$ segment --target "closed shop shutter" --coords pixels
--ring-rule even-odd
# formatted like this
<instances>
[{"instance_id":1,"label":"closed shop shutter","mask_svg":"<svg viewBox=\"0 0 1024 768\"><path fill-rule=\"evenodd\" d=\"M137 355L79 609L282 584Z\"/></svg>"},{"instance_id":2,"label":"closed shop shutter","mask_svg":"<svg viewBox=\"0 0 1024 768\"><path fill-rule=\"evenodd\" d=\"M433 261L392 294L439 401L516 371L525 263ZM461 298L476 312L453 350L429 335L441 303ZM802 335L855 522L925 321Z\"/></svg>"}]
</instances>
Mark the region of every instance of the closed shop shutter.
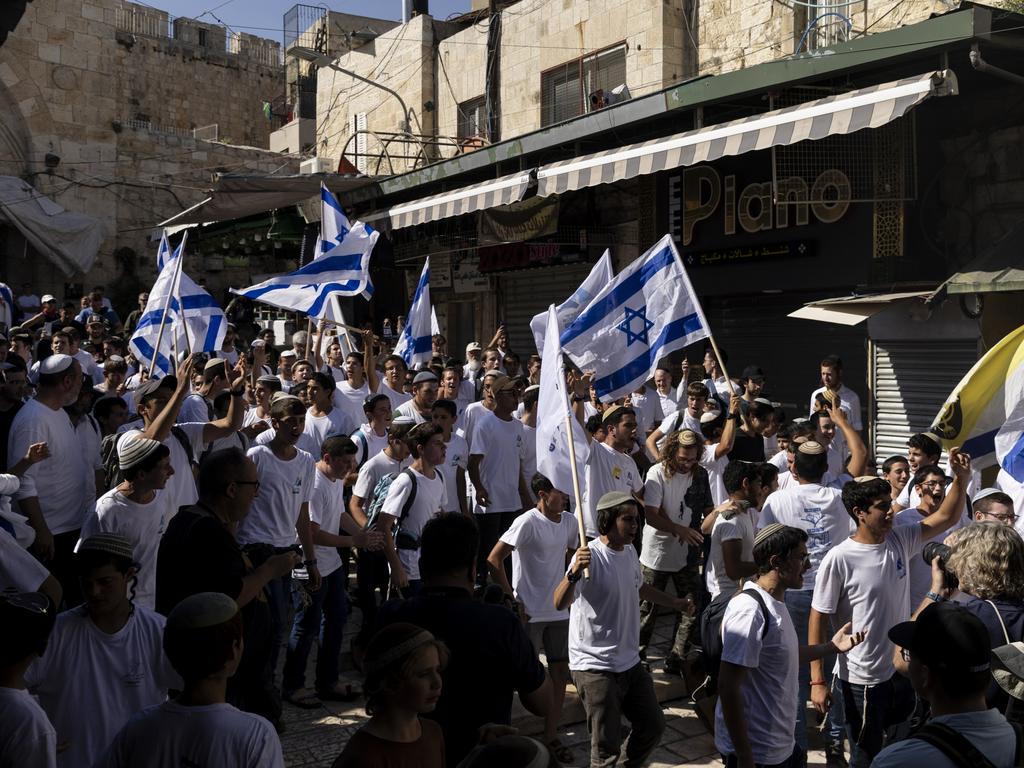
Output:
<instances>
[{"instance_id":1,"label":"closed shop shutter","mask_svg":"<svg viewBox=\"0 0 1024 768\"><path fill-rule=\"evenodd\" d=\"M535 315L546 310L552 304L558 305L567 299L580 285L588 275L593 265L588 263L547 267L504 273L499 276L500 306L499 322L504 320L512 348L524 358L535 352L535 343L528 324ZM480 340L485 344L489 338Z\"/></svg>"},{"instance_id":2,"label":"closed shop shutter","mask_svg":"<svg viewBox=\"0 0 1024 768\"><path fill-rule=\"evenodd\" d=\"M977 341L944 339L935 341L893 341L873 340L872 388L874 396L874 417L871 433L874 454L880 467L885 458L892 455L906 455L906 442L911 435L928 429L949 395L978 358Z\"/></svg>"}]
</instances>

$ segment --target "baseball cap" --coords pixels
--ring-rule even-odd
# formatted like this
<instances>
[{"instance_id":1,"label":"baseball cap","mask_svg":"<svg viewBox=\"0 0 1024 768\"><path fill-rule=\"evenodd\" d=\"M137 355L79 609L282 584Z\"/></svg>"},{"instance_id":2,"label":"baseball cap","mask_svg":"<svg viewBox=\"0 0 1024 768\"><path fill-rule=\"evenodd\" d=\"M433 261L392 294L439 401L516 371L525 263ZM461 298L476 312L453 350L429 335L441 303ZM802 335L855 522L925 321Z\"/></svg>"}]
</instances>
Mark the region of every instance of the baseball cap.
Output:
<instances>
[{"instance_id":1,"label":"baseball cap","mask_svg":"<svg viewBox=\"0 0 1024 768\"><path fill-rule=\"evenodd\" d=\"M438 381L437 375L430 371L420 371L415 376L413 380L413 385L425 382L434 382Z\"/></svg>"},{"instance_id":2,"label":"baseball cap","mask_svg":"<svg viewBox=\"0 0 1024 768\"><path fill-rule=\"evenodd\" d=\"M57 299L53 295L47 294L41 298L41 303L57 303Z\"/></svg>"},{"instance_id":3,"label":"baseball cap","mask_svg":"<svg viewBox=\"0 0 1024 768\"><path fill-rule=\"evenodd\" d=\"M596 510L601 510L615 507L625 503L632 503L639 507L639 503L632 495L619 491L612 491L601 496L597 503Z\"/></svg>"},{"instance_id":4,"label":"baseball cap","mask_svg":"<svg viewBox=\"0 0 1024 768\"><path fill-rule=\"evenodd\" d=\"M469 352L474 351L479 351L483 349L479 342L474 341L467 344L465 350L466 348L467 357Z\"/></svg>"},{"instance_id":5,"label":"baseball cap","mask_svg":"<svg viewBox=\"0 0 1024 768\"><path fill-rule=\"evenodd\" d=\"M170 375L155 379L148 379L135 390L136 403L142 403L148 398L153 396L161 389L168 389L173 390L177 388L178 382L175 376Z\"/></svg>"},{"instance_id":6,"label":"baseball cap","mask_svg":"<svg viewBox=\"0 0 1024 768\"><path fill-rule=\"evenodd\" d=\"M515 384L513 380L507 376L503 375L499 375L491 381L490 386L491 392L495 394L504 391L511 391L515 389Z\"/></svg>"},{"instance_id":7,"label":"baseball cap","mask_svg":"<svg viewBox=\"0 0 1024 768\"><path fill-rule=\"evenodd\" d=\"M902 622L889 629L888 636L893 643L908 650L925 664L956 673L969 673L982 672L990 669L991 640L987 629L979 618L955 603L943 602L930 604L917 617L915 621Z\"/></svg>"}]
</instances>

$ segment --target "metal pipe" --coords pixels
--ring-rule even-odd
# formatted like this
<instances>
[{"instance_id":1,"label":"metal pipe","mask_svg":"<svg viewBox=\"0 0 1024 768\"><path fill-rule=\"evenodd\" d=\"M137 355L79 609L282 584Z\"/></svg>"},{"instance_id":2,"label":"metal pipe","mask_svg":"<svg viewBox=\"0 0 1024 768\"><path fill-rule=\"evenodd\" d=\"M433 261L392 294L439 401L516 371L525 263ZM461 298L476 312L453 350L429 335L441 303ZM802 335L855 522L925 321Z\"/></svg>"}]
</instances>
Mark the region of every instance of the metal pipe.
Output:
<instances>
[{"instance_id":1,"label":"metal pipe","mask_svg":"<svg viewBox=\"0 0 1024 768\"><path fill-rule=\"evenodd\" d=\"M1024 76L993 66L984 61L980 53L979 44L973 44L969 53L969 59L972 66L975 70L1020 85L1024 85Z\"/></svg>"}]
</instances>

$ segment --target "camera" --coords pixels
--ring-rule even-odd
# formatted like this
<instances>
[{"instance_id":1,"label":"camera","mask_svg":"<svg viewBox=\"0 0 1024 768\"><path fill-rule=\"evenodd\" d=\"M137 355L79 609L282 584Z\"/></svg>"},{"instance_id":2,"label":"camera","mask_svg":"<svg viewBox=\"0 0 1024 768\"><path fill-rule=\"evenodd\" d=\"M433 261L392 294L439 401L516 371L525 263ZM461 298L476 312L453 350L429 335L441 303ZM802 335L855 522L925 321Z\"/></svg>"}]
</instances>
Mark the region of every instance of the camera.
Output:
<instances>
[{"instance_id":1,"label":"camera","mask_svg":"<svg viewBox=\"0 0 1024 768\"><path fill-rule=\"evenodd\" d=\"M957 589L959 586L959 581L956 575L948 570L947 565L949 559L951 555L951 548L944 544L939 542L929 542L925 544L922 553L924 561L930 567L933 559L939 557L939 565L944 575L946 589Z\"/></svg>"}]
</instances>

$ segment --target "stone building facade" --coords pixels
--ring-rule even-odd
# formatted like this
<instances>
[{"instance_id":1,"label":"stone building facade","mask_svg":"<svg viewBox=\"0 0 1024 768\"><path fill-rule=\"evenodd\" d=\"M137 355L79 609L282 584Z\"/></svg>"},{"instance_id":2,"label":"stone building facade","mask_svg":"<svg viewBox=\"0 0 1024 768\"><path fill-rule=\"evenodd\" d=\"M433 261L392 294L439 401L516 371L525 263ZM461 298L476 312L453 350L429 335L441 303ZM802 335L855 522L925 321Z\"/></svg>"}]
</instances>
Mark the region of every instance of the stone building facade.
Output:
<instances>
[{"instance_id":1,"label":"stone building facade","mask_svg":"<svg viewBox=\"0 0 1024 768\"><path fill-rule=\"evenodd\" d=\"M4 280L12 285L31 280L39 291L61 296L77 287L103 284L124 299L152 281L155 245L151 238L157 223L202 200L216 172L272 173L297 170L298 160L264 150L274 124L264 115L264 103L279 97L285 88L279 43L188 19L170 19L167 14L149 7L110 0L35 0L0 51L0 110L5 115L0 131L0 174L22 178L67 209L101 220L106 234L92 270L86 275L63 276L45 259L32 252L11 228L0 228L0 256Z\"/></svg>"}]
</instances>

